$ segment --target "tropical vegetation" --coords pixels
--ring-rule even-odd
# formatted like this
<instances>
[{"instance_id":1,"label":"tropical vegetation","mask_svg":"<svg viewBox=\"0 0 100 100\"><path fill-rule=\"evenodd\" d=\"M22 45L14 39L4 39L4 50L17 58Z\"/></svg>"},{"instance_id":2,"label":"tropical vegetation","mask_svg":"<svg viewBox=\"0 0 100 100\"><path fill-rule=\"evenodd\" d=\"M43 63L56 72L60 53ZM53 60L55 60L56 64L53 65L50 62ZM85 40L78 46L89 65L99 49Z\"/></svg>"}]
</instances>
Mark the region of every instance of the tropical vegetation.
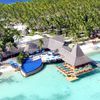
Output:
<instances>
[{"instance_id":1,"label":"tropical vegetation","mask_svg":"<svg viewBox=\"0 0 100 100\"><path fill-rule=\"evenodd\" d=\"M83 35L85 37L89 37L91 32L93 32L96 30L100 30L100 0L33 0L30 2L24 2L7 5L5 4L0 4L0 32L5 31L3 32L4 37L3 36L4 40L2 39L4 41L0 41L0 46L2 46L2 42L4 45L16 32L12 32L15 33L12 35L10 35L13 30L7 28L6 30L2 29L2 25L4 29L4 26L14 25L18 23L26 24L27 26L27 30L32 30L32 34L34 34L34 31L38 31L43 32L45 31L49 33L50 34L63 34L61 35L73 37L74 41L78 41L81 36L82 39ZM82 36L79 34L83 34ZM6 36L7 39L5 39ZM8 30L12 30L10 31Z\"/></svg>"},{"instance_id":2,"label":"tropical vegetation","mask_svg":"<svg viewBox=\"0 0 100 100\"><path fill-rule=\"evenodd\" d=\"M17 60L21 65L25 59L29 57L29 54L28 53L20 52L18 56L17 55Z\"/></svg>"},{"instance_id":3,"label":"tropical vegetation","mask_svg":"<svg viewBox=\"0 0 100 100\"><path fill-rule=\"evenodd\" d=\"M0 49L1 47L2 51L6 51L6 46L10 47L11 49L13 46L16 47L16 44L14 42L14 36L18 37L16 38L20 37L20 32L16 31L18 30L7 28L3 28L3 26L0 30Z\"/></svg>"}]
</instances>

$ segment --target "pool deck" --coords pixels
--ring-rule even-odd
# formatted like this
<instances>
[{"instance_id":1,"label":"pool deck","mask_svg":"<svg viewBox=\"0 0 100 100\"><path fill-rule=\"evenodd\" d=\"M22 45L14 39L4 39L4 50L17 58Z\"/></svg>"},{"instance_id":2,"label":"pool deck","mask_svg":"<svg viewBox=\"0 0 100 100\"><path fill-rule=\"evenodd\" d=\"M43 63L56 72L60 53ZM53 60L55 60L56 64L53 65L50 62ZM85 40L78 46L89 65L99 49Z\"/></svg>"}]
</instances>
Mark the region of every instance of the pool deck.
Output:
<instances>
[{"instance_id":1,"label":"pool deck","mask_svg":"<svg viewBox=\"0 0 100 100\"><path fill-rule=\"evenodd\" d=\"M86 71L87 72L82 72L76 75L77 76L79 76L90 72L94 70L93 68Z\"/></svg>"},{"instance_id":2,"label":"pool deck","mask_svg":"<svg viewBox=\"0 0 100 100\"><path fill-rule=\"evenodd\" d=\"M68 81L74 81L79 79L78 76L88 73L94 70L94 68L92 68L81 70L76 73L73 71L73 73L68 72L58 67L56 67L58 71L64 75Z\"/></svg>"},{"instance_id":3,"label":"pool deck","mask_svg":"<svg viewBox=\"0 0 100 100\"><path fill-rule=\"evenodd\" d=\"M74 76L72 77L67 77L67 80L72 82L73 81L79 80L78 79L78 77Z\"/></svg>"}]
</instances>

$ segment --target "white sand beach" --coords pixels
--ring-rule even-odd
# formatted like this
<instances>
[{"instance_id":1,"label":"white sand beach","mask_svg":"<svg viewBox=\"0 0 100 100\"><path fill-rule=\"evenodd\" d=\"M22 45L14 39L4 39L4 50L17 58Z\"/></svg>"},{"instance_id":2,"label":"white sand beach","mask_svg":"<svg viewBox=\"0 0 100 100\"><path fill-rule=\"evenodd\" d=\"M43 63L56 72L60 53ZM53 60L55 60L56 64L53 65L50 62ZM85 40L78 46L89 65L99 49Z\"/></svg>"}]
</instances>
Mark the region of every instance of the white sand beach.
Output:
<instances>
[{"instance_id":1,"label":"white sand beach","mask_svg":"<svg viewBox=\"0 0 100 100\"><path fill-rule=\"evenodd\" d=\"M9 76L15 72L15 69L10 66L12 65L7 65L9 64L5 65L7 64L0 66L0 69L1 77L4 77Z\"/></svg>"},{"instance_id":2,"label":"white sand beach","mask_svg":"<svg viewBox=\"0 0 100 100\"><path fill-rule=\"evenodd\" d=\"M16 70L9 65L2 65L0 68L0 72L4 73L7 72L11 72Z\"/></svg>"},{"instance_id":3,"label":"white sand beach","mask_svg":"<svg viewBox=\"0 0 100 100\"><path fill-rule=\"evenodd\" d=\"M83 52L86 54L94 52L99 52L100 50L100 42L99 42L95 44L94 45L91 41L90 43L87 43L81 46L80 46Z\"/></svg>"}]
</instances>

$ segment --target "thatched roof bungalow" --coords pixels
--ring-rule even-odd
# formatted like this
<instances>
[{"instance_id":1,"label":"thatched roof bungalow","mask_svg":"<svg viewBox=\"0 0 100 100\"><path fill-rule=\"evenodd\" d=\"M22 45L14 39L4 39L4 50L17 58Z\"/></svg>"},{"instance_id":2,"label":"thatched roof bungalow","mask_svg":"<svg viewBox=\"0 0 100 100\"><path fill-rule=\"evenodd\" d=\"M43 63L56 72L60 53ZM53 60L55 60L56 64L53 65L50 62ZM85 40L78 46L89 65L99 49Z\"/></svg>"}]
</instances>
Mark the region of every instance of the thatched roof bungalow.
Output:
<instances>
[{"instance_id":1,"label":"thatched roof bungalow","mask_svg":"<svg viewBox=\"0 0 100 100\"><path fill-rule=\"evenodd\" d=\"M91 59L90 59L85 55L81 49L78 44L74 46L72 50L71 50L67 48L61 48L59 51L59 52L62 56L62 58L65 62L74 67L79 67L79 66L87 64L91 62Z\"/></svg>"}]
</instances>

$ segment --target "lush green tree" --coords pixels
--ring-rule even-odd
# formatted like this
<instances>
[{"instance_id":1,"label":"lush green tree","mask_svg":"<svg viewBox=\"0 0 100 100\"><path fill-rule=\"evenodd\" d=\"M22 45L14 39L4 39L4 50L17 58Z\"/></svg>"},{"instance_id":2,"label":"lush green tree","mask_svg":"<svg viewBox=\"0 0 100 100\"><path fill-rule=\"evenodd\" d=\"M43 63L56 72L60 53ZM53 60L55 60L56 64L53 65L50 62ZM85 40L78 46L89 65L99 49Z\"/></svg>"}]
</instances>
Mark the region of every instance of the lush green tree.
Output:
<instances>
[{"instance_id":1,"label":"lush green tree","mask_svg":"<svg viewBox=\"0 0 100 100\"><path fill-rule=\"evenodd\" d=\"M22 64L25 58L29 57L29 55L25 53L22 52L21 51L17 57L18 62Z\"/></svg>"},{"instance_id":2,"label":"lush green tree","mask_svg":"<svg viewBox=\"0 0 100 100\"><path fill-rule=\"evenodd\" d=\"M97 29L100 29L100 0L32 0L31 2L19 3L12 4L10 5L0 4L0 27L3 25L3 26L7 26L12 23L14 24L18 23L22 23L27 25L29 29L30 29L34 31L47 31L51 34L59 34L59 33L64 35L73 37L73 39L75 39L79 38L80 33L84 33L84 36L89 37L90 33ZM0 28L0 30L1 32L2 28ZM59 32L56 32L57 29Z\"/></svg>"}]
</instances>

